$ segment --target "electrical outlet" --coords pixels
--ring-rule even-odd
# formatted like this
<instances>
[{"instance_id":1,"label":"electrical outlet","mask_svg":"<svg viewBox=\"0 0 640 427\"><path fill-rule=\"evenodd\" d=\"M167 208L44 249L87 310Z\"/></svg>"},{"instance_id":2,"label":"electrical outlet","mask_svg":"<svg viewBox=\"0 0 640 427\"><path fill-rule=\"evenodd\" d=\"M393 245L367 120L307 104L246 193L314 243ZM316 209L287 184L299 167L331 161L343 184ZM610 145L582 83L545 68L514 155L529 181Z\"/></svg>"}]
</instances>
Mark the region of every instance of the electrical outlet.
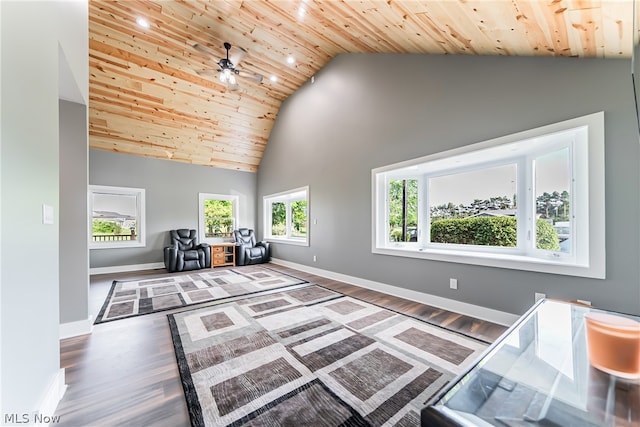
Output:
<instances>
[{"instance_id":1,"label":"electrical outlet","mask_svg":"<svg viewBox=\"0 0 640 427\"><path fill-rule=\"evenodd\" d=\"M450 278L450 288L453 289L458 289L458 283L457 279L453 278Z\"/></svg>"},{"instance_id":2,"label":"electrical outlet","mask_svg":"<svg viewBox=\"0 0 640 427\"><path fill-rule=\"evenodd\" d=\"M316 255L313 255L313 262L317 262L317 258Z\"/></svg>"}]
</instances>

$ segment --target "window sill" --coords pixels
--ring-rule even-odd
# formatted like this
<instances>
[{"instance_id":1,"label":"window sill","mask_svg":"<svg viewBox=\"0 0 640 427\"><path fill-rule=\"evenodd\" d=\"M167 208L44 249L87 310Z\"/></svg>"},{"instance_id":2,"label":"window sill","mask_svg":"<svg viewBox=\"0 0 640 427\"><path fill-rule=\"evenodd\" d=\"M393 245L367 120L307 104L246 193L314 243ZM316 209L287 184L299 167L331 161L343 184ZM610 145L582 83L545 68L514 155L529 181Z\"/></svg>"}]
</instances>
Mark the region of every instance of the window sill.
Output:
<instances>
[{"instance_id":1,"label":"window sill","mask_svg":"<svg viewBox=\"0 0 640 427\"><path fill-rule=\"evenodd\" d=\"M118 243L113 243L95 244L89 243L89 250L98 249L116 249L135 248L146 247L146 244L143 242L135 242L130 244Z\"/></svg>"},{"instance_id":2,"label":"window sill","mask_svg":"<svg viewBox=\"0 0 640 427\"><path fill-rule=\"evenodd\" d=\"M279 238L268 237L265 240L271 243L279 243L292 245L301 246L309 246L309 244L308 240L293 239Z\"/></svg>"},{"instance_id":3,"label":"window sill","mask_svg":"<svg viewBox=\"0 0 640 427\"><path fill-rule=\"evenodd\" d=\"M556 260L530 257L521 255L488 253L465 251L456 251L421 248L411 246L407 247L382 248L378 247L372 248L372 253L376 254L414 258L475 265L529 271L601 279L605 279L605 264L603 259L601 266L597 262L590 266L586 265L572 264Z\"/></svg>"},{"instance_id":4,"label":"window sill","mask_svg":"<svg viewBox=\"0 0 640 427\"><path fill-rule=\"evenodd\" d=\"M232 237L208 237L203 239L202 240L201 238L200 243L206 243L210 245L212 245L224 243L235 243L235 239Z\"/></svg>"}]
</instances>

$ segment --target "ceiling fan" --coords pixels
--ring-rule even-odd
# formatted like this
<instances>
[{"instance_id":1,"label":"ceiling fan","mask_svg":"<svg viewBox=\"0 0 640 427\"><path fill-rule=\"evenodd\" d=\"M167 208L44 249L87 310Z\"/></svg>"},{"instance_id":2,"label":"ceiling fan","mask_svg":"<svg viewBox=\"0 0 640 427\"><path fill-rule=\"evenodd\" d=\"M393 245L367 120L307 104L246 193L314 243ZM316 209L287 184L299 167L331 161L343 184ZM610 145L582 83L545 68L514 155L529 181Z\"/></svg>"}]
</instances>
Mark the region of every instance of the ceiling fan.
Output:
<instances>
[{"instance_id":1,"label":"ceiling fan","mask_svg":"<svg viewBox=\"0 0 640 427\"><path fill-rule=\"evenodd\" d=\"M241 61L249 53L243 48L239 47L235 47L231 57L229 54L232 47L230 43L224 41L224 46L226 50L226 58L220 59L217 63L219 69L208 69L196 70L197 74L205 76L218 75L221 82L225 84L232 90L238 90L239 86L236 77L247 78L255 81L261 83L263 79L262 75L241 70L237 68ZM213 52L203 45L195 44L193 47L197 50L210 56L214 56Z\"/></svg>"}]
</instances>

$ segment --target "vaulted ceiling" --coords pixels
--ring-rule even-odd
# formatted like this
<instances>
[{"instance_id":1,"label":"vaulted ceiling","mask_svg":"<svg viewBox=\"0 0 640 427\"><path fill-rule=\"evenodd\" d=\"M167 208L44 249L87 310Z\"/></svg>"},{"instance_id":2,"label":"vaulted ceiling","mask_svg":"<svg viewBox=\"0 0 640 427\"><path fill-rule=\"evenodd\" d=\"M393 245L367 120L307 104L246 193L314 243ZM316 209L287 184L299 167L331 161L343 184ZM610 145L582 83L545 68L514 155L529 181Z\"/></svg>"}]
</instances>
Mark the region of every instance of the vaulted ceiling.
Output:
<instances>
[{"instance_id":1,"label":"vaulted ceiling","mask_svg":"<svg viewBox=\"0 0 640 427\"><path fill-rule=\"evenodd\" d=\"M633 0L510 0L344 1L300 0L242 1L233 0L199 1L123 1L89 0L89 96L89 139L91 148L244 171L257 171L281 103L337 54L351 52L480 55L557 56L609 58L631 58L633 36ZM231 43L230 57L243 72L237 76L237 86L230 87L219 80L217 62L226 55L224 42ZM244 74L260 74L264 79L245 78Z\"/></svg>"}]
</instances>

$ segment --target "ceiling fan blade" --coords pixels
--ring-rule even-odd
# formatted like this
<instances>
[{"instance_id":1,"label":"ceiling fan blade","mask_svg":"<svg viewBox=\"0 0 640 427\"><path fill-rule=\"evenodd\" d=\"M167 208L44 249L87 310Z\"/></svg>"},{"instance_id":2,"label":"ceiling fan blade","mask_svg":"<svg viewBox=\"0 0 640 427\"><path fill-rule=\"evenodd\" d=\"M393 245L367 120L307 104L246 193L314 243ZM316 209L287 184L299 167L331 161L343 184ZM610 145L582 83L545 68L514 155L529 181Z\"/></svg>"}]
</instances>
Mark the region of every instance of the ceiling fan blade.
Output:
<instances>
[{"instance_id":1,"label":"ceiling fan blade","mask_svg":"<svg viewBox=\"0 0 640 427\"><path fill-rule=\"evenodd\" d=\"M244 48L236 46L235 47L234 45L233 50L230 54L229 59L236 68L246 56L249 53Z\"/></svg>"},{"instance_id":2,"label":"ceiling fan blade","mask_svg":"<svg viewBox=\"0 0 640 427\"><path fill-rule=\"evenodd\" d=\"M263 76L259 74L247 72L245 71L236 70L239 76L244 78L248 78L258 82L261 83L263 79Z\"/></svg>"},{"instance_id":3,"label":"ceiling fan blade","mask_svg":"<svg viewBox=\"0 0 640 427\"><path fill-rule=\"evenodd\" d=\"M212 76L217 77L219 73L219 70L213 69L201 69L199 70L195 70L198 75L203 76Z\"/></svg>"},{"instance_id":4,"label":"ceiling fan blade","mask_svg":"<svg viewBox=\"0 0 640 427\"><path fill-rule=\"evenodd\" d=\"M202 53L206 54L210 56L216 57L216 55L214 51L213 51L209 48L208 47L201 44L196 43L193 46L194 49Z\"/></svg>"}]
</instances>

